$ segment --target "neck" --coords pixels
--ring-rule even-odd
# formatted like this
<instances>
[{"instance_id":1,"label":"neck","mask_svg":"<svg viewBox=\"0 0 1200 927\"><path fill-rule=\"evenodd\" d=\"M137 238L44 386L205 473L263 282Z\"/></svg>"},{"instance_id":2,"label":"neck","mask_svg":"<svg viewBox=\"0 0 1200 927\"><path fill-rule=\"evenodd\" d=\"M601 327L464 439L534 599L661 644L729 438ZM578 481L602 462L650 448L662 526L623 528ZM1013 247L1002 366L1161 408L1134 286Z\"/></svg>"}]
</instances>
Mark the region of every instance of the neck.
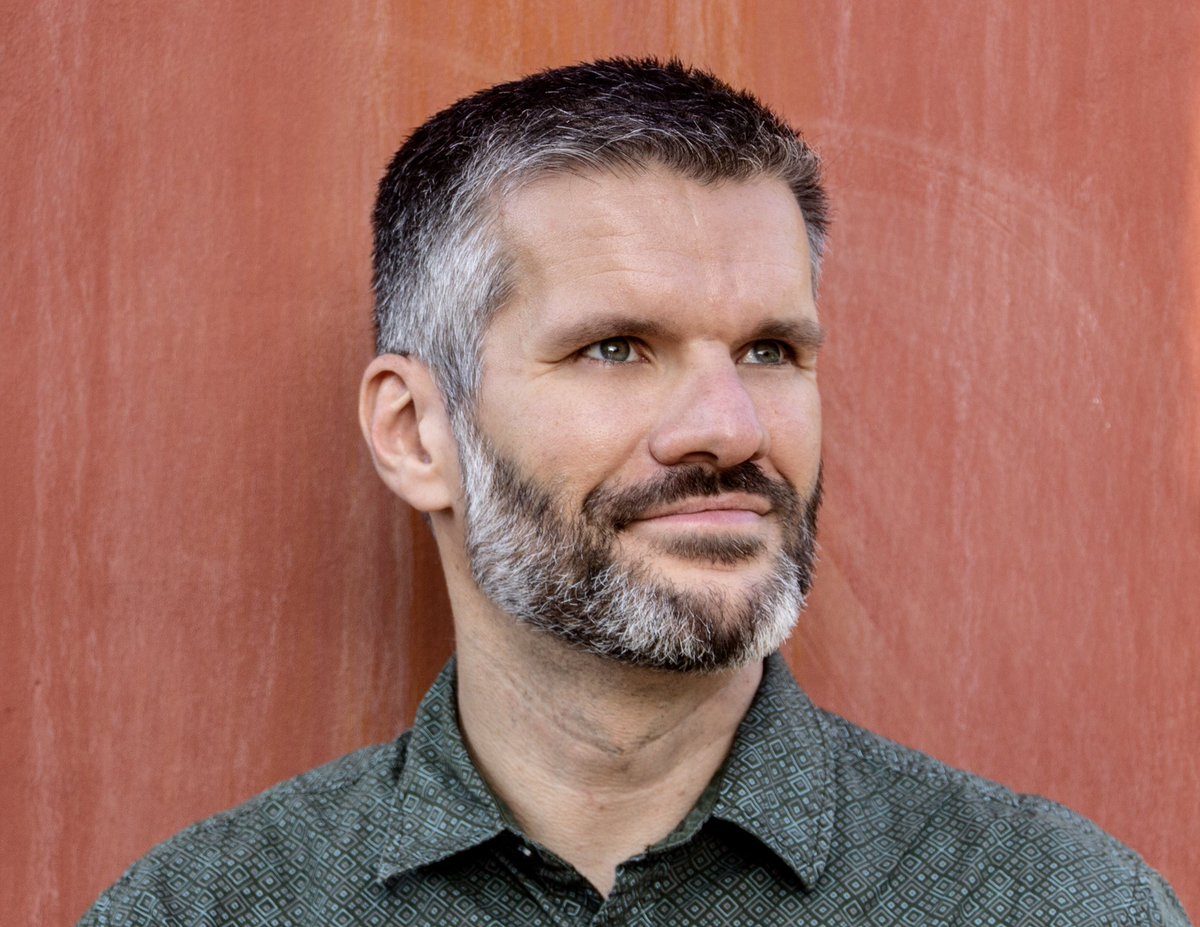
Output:
<instances>
[{"instance_id":1,"label":"neck","mask_svg":"<svg viewBox=\"0 0 1200 927\"><path fill-rule=\"evenodd\" d=\"M569 862L605 896L612 887L616 866L667 836L691 809L728 754L735 732L755 693L763 670L760 663L721 673L687 674L630 667L574 650L489 609L474 609L466 617L456 609L458 632L458 700L460 721L470 753L485 778L530 838Z\"/></svg>"}]
</instances>

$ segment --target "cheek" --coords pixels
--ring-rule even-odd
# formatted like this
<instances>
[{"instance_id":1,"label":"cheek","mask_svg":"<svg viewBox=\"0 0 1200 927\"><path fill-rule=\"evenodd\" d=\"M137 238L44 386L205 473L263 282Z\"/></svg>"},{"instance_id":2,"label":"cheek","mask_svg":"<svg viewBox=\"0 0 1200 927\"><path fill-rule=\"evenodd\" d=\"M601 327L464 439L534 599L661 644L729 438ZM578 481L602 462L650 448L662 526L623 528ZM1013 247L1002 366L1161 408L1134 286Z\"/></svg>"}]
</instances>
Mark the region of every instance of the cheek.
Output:
<instances>
[{"instance_id":1,"label":"cheek","mask_svg":"<svg viewBox=\"0 0 1200 927\"><path fill-rule=\"evenodd\" d=\"M539 454L546 466L568 480L584 482L590 488L606 480L625 467L644 443L645 424L635 420L625 410L610 404L601 408L577 406L558 410L555 416L547 418L541 431Z\"/></svg>"},{"instance_id":2,"label":"cheek","mask_svg":"<svg viewBox=\"0 0 1200 927\"><path fill-rule=\"evenodd\" d=\"M634 456L645 440L647 403L631 401L629 390L622 394L601 390L567 390L552 387L518 399L510 395L508 402L495 404L483 424L501 451L523 462L532 474L564 483L594 485L608 478Z\"/></svg>"},{"instance_id":3,"label":"cheek","mask_svg":"<svg viewBox=\"0 0 1200 927\"><path fill-rule=\"evenodd\" d=\"M784 400L774 396L762 411L771 435L771 456L777 466L801 486L810 478L809 473L814 473L820 459L822 425L819 395L814 387L790 395Z\"/></svg>"}]
</instances>

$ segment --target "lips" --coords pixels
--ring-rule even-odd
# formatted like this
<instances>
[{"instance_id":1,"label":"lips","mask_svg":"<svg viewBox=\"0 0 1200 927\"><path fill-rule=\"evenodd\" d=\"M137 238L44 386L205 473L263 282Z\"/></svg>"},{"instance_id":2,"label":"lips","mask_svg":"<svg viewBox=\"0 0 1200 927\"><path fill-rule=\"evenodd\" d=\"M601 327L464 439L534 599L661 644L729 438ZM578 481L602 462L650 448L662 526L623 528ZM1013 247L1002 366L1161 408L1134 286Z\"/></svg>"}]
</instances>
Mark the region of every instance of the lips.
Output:
<instances>
[{"instance_id":1,"label":"lips","mask_svg":"<svg viewBox=\"0 0 1200 927\"><path fill-rule=\"evenodd\" d=\"M703 520L703 516L709 516L715 521L735 521L740 516L747 520L754 519L767 515L771 510L771 503L760 495L745 493L730 493L709 497L693 497L667 504L655 506L640 514L636 521L646 521L662 519ZM684 516L701 516L695 519L685 519Z\"/></svg>"}]
</instances>

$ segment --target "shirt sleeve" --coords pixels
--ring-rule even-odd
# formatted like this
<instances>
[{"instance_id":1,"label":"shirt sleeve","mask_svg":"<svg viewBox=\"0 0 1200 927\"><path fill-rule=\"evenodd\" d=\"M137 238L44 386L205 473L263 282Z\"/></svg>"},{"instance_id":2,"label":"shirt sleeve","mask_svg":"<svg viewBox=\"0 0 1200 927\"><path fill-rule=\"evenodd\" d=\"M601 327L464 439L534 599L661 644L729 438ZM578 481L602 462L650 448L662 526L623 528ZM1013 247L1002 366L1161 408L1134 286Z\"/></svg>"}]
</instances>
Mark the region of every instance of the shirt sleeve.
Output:
<instances>
[{"instance_id":1,"label":"shirt sleeve","mask_svg":"<svg viewBox=\"0 0 1200 927\"><path fill-rule=\"evenodd\" d=\"M1143 865L1139 874L1139 895L1143 902L1144 918L1136 923L1138 927L1193 927L1173 889L1155 870Z\"/></svg>"},{"instance_id":2,"label":"shirt sleeve","mask_svg":"<svg viewBox=\"0 0 1200 927\"><path fill-rule=\"evenodd\" d=\"M75 927L173 927L174 922L168 919L157 898L150 892L140 889L135 885L131 873L127 873L124 877L105 892L79 921Z\"/></svg>"}]
</instances>

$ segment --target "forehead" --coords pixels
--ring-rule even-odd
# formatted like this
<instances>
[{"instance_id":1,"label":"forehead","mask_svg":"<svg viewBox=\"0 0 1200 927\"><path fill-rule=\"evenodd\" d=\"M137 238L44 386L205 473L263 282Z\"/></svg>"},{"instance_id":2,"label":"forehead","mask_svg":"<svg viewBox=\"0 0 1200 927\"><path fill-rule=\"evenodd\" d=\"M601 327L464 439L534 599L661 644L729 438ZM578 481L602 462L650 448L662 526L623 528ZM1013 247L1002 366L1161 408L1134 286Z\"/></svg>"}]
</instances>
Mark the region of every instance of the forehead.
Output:
<instances>
[{"instance_id":1,"label":"forehead","mask_svg":"<svg viewBox=\"0 0 1200 927\"><path fill-rule=\"evenodd\" d=\"M505 310L581 313L617 302L646 311L671 307L715 310L729 313L792 312L813 316L808 245L802 213L786 184L772 177L704 184L662 167L619 173L554 174L534 180L504 198L499 213L501 235L513 261L512 294Z\"/></svg>"}]
</instances>

